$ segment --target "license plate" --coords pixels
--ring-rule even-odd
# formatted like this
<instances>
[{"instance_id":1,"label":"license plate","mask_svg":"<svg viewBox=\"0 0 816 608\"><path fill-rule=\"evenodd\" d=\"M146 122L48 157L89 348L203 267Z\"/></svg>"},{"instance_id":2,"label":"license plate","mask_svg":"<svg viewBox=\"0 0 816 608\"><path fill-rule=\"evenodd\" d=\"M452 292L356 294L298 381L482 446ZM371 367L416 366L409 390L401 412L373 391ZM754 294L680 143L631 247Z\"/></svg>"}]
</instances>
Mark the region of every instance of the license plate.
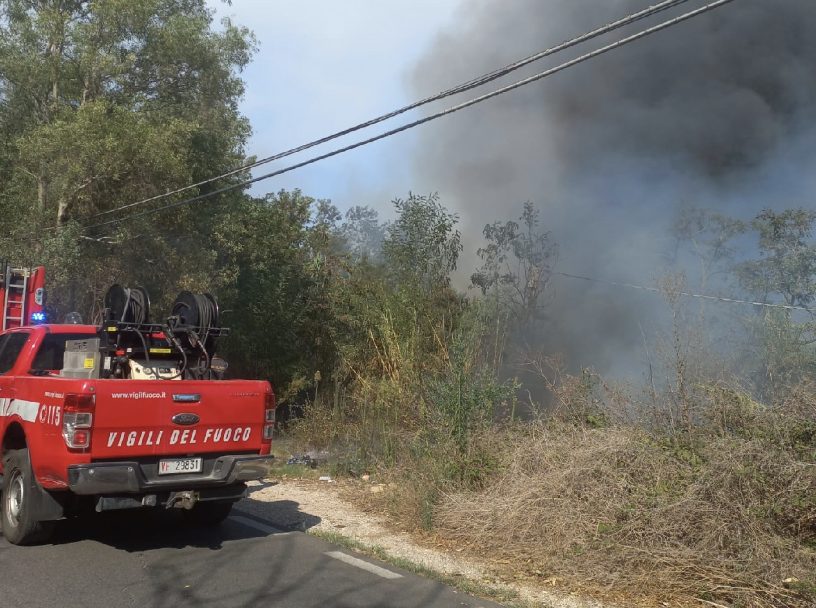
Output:
<instances>
[{"instance_id":1,"label":"license plate","mask_svg":"<svg viewBox=\"0 0 816 608\"><path fill-rule=\"evenodd\" d=\"M202 458L197 458L164 459L159 461L158 474L161 475L187 473L197 473L202 471Z\"/></svg>"}]
</instances>

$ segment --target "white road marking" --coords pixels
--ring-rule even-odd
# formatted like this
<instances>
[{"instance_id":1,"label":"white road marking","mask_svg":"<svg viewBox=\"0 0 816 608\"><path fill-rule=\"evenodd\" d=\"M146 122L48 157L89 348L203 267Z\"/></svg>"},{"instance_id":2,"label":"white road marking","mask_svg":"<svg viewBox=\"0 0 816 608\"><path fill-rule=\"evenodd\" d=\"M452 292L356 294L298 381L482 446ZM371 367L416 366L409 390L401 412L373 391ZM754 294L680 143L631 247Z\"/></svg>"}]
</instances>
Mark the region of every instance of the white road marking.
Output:
<instances>
[{"instance_id":1,"label":"white road marking","mask_svg":"<svg viewBox=\"0 0 816 608\"><path fill-rule=\"evenodd\" d=\"M267 534L278 534L282 533L282 530L262 523L252 519L238 515L231 515L230 520L241 524Z\"/></svg>"},{"instance_id":2,"label":"white road marking","mask_svg":"<svg viewBox=\"0 0 816 608\"><path fill-rule=\"evenodd\" d=\"M356 567L367 571L387 579L393 579L402 578L402 575L354 557L339 551L329 551L324 554L328 556Z\"/></svg>"}]
</instances>

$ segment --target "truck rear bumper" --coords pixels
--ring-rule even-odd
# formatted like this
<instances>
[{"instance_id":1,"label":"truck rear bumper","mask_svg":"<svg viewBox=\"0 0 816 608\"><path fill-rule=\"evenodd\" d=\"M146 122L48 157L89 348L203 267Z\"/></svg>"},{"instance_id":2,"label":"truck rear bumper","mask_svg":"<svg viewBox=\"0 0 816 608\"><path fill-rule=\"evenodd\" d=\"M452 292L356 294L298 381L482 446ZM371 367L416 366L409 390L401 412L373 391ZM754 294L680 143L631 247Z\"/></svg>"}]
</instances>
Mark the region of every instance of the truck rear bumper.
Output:
<instances>
[{"instance_id":1,"label":"truck rear bumper","mask_svg":"<svg viewBox=\"0 0 816 608\"><path fill-rule=\"evenodd\" d=\"M70 490L79 495L87 495L158 492L180 489L192 489L225 486L263 478L269 475L274 456L241 455L229 456L216 457L210 462L205 462L204 474L196 474L159 476L155 471L155 467L136 462L105 462L68 466L68 483Z\"/></svg>"}]
</instances>

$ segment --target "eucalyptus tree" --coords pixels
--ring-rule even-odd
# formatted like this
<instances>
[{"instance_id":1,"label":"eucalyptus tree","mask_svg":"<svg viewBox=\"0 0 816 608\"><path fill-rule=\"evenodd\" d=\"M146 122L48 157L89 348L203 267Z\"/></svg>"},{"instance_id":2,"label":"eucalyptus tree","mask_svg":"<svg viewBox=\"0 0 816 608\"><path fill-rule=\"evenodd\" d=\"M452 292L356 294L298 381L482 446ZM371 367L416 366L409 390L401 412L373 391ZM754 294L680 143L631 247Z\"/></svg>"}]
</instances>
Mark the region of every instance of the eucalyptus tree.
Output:
<instances>
[{"instance_id":1,"label":"eucalyptus tree","mask_svg":"<svg viewBox=\"0 0 816 608\"><path fill-rule=\"evenodd\" d=\"M256 43L250 32L226 20L217 25L205 0L0 0L0 211L8 228L0 241L0 253L48 263L53 276L76 276L76 293L91 293L114 277L154 284L160 290L171 287L161 284L162 270L171 265L177 273L199 276L211 274L215 254L209 245L216 205L238 200L241 194L193 209L183 208L90 231L79 231L76 223L88 224L122 216L96 216L116 207L182 187L234 168L243 162L250 125L237 109L245 86L239 74L251 58ZM194 188L165 202L204 191Z\"/></svg>"}]
</instances>

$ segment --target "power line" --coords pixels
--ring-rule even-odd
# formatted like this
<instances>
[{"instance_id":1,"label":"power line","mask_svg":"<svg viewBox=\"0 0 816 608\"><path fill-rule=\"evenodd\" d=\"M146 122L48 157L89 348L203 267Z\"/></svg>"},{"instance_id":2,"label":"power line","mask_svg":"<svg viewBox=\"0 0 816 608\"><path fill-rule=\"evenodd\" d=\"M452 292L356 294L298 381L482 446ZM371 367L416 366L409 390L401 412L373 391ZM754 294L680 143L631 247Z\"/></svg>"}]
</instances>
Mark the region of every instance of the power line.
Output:
<instances>
[{"instance_id":1,"label":"power line","mask_svg":"<svg viewBox=\"0 0 816 608\"><path fill-rule=\"evenodd\" d=\"M372 119L280 153L247 163L227 172L171 191L90 215L91 219L160 200L235 175L242 172L303 151L390 119L409 111L456 94L468 91L490 82L541 59L638 21L680 5L689 0L665 0L659 3L557 45L544 50L496 70Z\"/></svg>"},{"instance_id":2,"label":"power line","mask_svg":"<svg viewBox=\"0 0 816 608\"><path fill-rule=\"evenodd\" d=\"M700 294L689 292L681 291L676 293L682 296L729 303L744 304L748 305L789 310L796 310L808 312L813 312L808 307L753 301L704 294ZM556 271L552 271L553 274L568 278L609 285L644 291L655 293L666 293L666 290L655 287L631 283L608 280Z\"/></svg>"},{"instance_id":3,"label":"power line","mask_svg":"<svg viewBox=\"0 0 816 608\"><path fill-rule=\"evenodd\" d=\"M83 226L85 230L116 224L173 208L194 203L271 178L372 143L464 109L542 79L650 35L727 4L735 0L717 0L699 8L673 18L585 54L554 67L454 106L371 137L263 175L226 186L210 192L131 215L94 224Z\"/></svg>"}]
</instances>

